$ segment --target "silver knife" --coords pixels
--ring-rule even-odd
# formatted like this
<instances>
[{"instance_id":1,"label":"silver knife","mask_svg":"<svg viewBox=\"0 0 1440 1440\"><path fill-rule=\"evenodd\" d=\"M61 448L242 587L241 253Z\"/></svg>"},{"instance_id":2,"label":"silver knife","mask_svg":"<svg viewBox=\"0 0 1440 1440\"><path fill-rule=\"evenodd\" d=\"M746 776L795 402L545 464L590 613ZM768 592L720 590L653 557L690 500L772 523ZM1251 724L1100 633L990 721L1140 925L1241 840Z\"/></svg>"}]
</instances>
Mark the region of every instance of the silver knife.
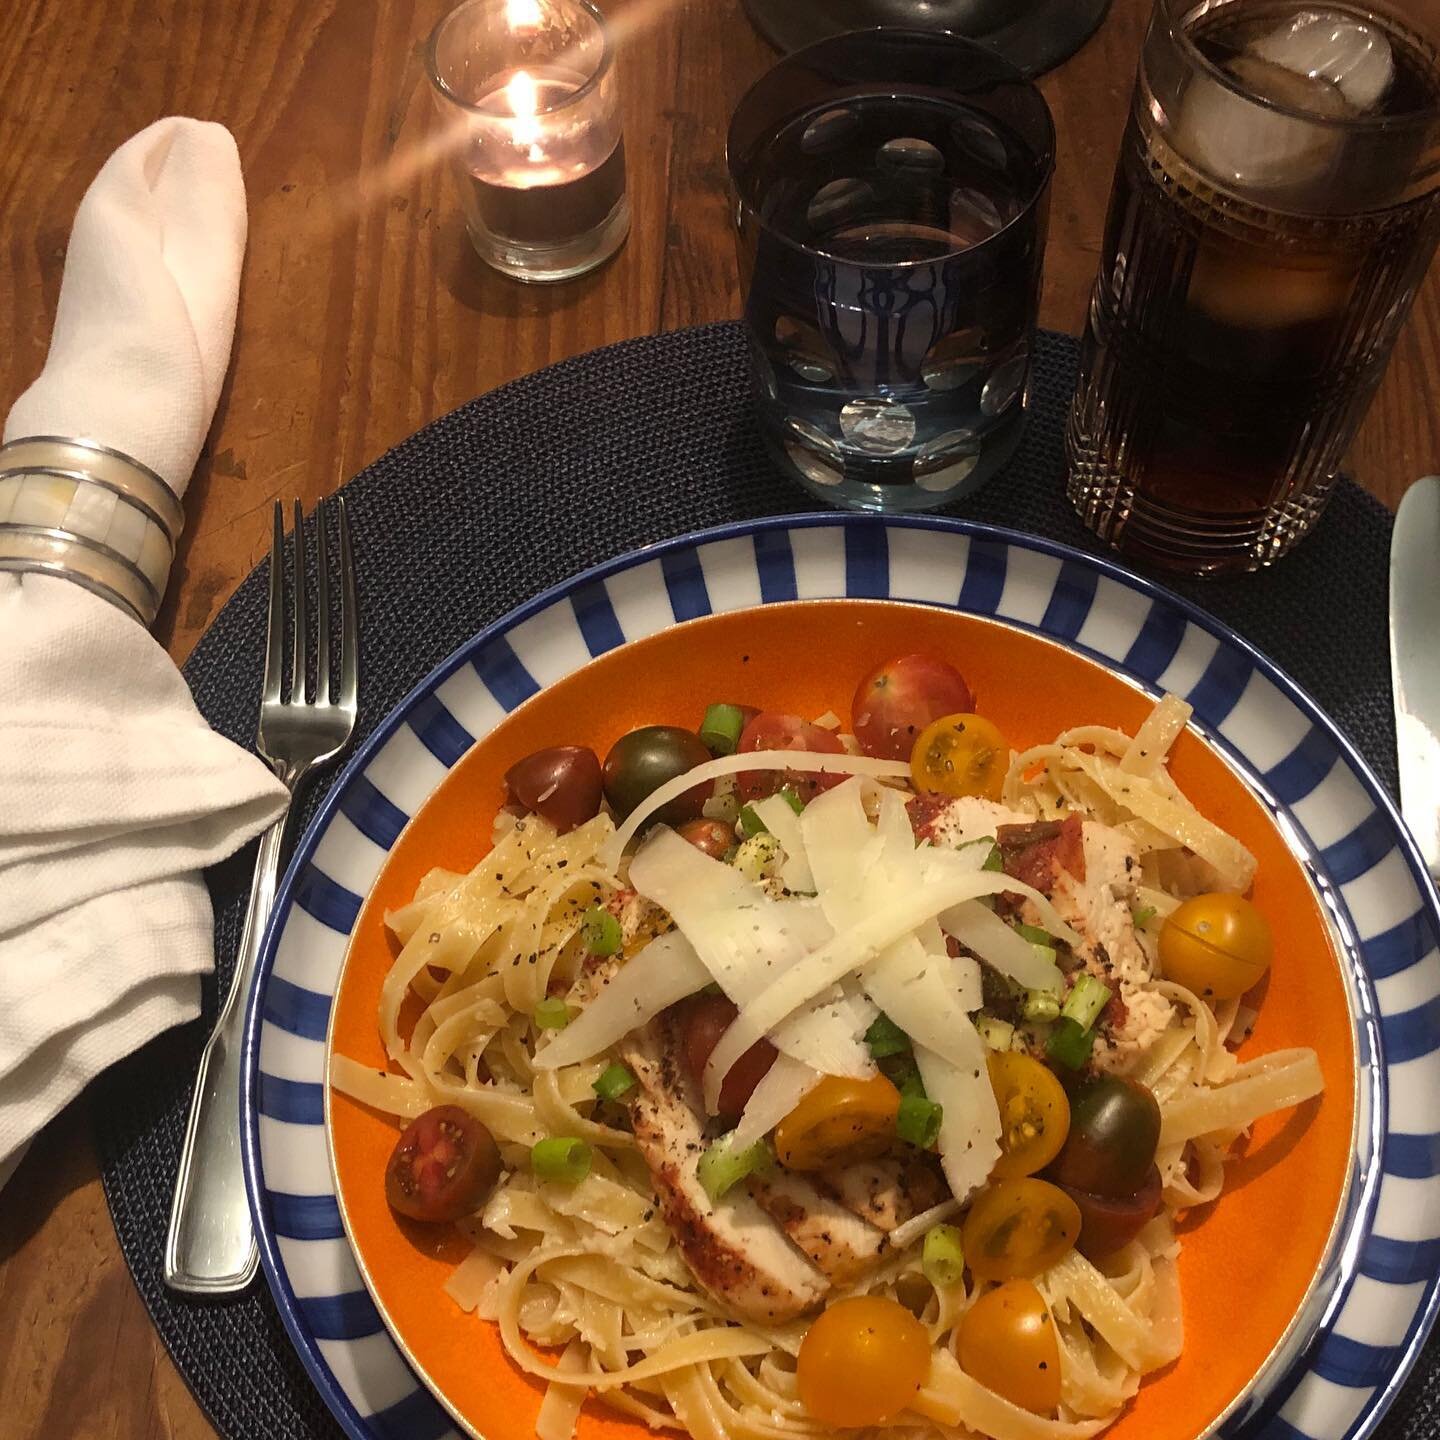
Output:
<instances>
[{"instance_id":1,"label":"silver knife","mask_svg":"<svg viewBox=\"0 0 1440 1440\"><path fill-rule=\"evenodd\" d=\"M1391 546L1390 590L1390 643L1402 812L1432 876L1440 881L1440 477L1433 476L1417 481L1404 495L1396 517Z\"/></svg>"}]
</instances>

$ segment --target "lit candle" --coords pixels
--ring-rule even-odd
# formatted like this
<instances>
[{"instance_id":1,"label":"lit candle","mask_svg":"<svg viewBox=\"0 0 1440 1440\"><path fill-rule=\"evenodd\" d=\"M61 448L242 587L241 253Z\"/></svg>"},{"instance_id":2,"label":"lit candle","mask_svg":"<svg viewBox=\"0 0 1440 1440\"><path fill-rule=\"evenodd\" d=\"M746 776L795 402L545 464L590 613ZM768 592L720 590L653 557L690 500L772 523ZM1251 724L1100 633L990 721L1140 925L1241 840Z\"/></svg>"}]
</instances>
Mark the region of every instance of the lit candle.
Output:
<instances>
[{"instance_id":1,"label":"lit candle","mask_svg":"<svg viewBox=\"0 0 1440 1440\"><path fill-rule=\"evenodd\" d=\"M439 25L431 41L431 73L443 122L456 132L446 140L453 154L472 240L484 259L520 279L561 279L594 268L617 250L628 230L624 154L609 41L599 17L584 0L469 0Z\"/></svg>"}]
</instances>

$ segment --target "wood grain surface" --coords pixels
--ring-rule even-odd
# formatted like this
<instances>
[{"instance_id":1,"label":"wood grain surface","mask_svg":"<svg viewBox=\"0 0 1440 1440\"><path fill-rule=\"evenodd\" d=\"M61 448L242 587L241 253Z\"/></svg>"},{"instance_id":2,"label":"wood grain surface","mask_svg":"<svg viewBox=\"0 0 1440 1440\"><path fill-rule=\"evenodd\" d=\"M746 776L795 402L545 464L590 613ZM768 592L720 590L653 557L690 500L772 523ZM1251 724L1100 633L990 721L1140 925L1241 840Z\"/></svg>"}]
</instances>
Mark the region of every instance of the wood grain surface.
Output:
<instances>
[{"instance_id":1,"label":"wood grain surface","mask_svg":"<svg viewBox=\"0 0 1440 1440\"><path fill-rule=\"evenodd\" d=\"M605 8L622 40L619 54L634 230L619 257L599 273L559 288L526 288L483 269L471 256L447 177L422 159L431 117L420 49L445 0L3 0L0 28L0 309L8 341L0 350L0 406L7 407L42 366L73 210L104 157L127 137L163 114L184 113L225 122L239 141L250 199L250 237L233 365L186 507L188 524L158 633L180 662L236 585L266 552L271 499L299 495L307 507L419 426L493 386L603 343L738 314L723 151L727 120L742 90L774 60L732 0L611 0ZM0 1437L131 1439L214 1434L156 1337L123 1264L101 1194L83 1099L44 1133L0 1197ZM1077 57L1042 82L1060 133L1041 323L1078 330L1097 261L1105 204L1148 0L1117 0L1101 31ZM1413 478L1440 465L1440 418L1429 398L1440 346L1440 279L1427 281L1350 461L1356 478L1392 506Z\"/></svg>"}]
</instances>

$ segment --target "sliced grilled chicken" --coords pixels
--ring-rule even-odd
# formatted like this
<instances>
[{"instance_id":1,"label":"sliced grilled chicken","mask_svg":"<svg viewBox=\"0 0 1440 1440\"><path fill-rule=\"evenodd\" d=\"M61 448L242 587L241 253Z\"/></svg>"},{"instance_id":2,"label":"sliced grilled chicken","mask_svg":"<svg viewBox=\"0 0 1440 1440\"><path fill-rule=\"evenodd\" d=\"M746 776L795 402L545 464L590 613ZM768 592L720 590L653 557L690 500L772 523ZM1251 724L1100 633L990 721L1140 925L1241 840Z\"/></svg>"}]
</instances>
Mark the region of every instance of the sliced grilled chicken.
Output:
<instances>
[{"instance_id":1,"label":"sliced grilled chicken","mask_svg":"<svg viewBox=\"0 0 1440 1440\"><path fill-rule=\"evenodd\" d=\"M750 1193L790 1239L836 1287L845 1288L879 1261L887 1243L883 1231L809 1183L803 1176L776 1168L767 1175L752 1177L749 1182Z\"/></svg>"},{"instance_id":2,"label":"sliced grilled chicken","mask_svg":"<svg viewBox=\"0 0 1440 1440\"><path fill-rule=\"evenodd\" d=\"M699 1099L663 1015L624 1042L621 1055L637 1078L637 1094L630 1104L632 1127L665 1219L696 1279L719 1301L740 1316L767 1324L784 1322L818 1306L829 1288L825 1275L800 1254L755 1200L734 1190L718 1204L710 1200L696 1174L704 1144Z\"/></svg>"},{"instance_id":3,"label":"sliced grilled chicken","mask_svg":"<svg viewBox=\"0 0 1440 1440\"><path fill-rule=\"evenodd\" d=\"M886 1233L945 1199L949 1192L944 1180L930 1164L919 1160L880 1159L818 1172L815 1179L818 1188L830 1195L853 1214Z\"/></svg>"}]
</instances>

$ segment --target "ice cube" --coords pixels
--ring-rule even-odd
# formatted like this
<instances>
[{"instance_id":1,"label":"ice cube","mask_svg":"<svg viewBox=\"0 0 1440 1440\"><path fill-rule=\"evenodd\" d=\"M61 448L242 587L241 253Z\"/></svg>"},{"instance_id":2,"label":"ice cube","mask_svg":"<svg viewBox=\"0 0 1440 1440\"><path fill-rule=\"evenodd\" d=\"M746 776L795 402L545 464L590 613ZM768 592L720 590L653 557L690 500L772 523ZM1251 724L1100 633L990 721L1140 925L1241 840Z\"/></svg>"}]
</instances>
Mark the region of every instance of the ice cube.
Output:
<instances>
[{"instance_id":1,"label":"ice cube","mask_svg":"<svg viewBox=\"0 0 1440 1440\"><path fill-rule=\"evenodd\" d=\"M1390 45L1384 35L1373 26L1346 15L1322 12L1301 12L1287 24L1261 37L1247 52L1291 72L1336 85L1350 107L1361 113L1374 109L1384 99L1395 73Z\"/></svg>"}]
</instances>

